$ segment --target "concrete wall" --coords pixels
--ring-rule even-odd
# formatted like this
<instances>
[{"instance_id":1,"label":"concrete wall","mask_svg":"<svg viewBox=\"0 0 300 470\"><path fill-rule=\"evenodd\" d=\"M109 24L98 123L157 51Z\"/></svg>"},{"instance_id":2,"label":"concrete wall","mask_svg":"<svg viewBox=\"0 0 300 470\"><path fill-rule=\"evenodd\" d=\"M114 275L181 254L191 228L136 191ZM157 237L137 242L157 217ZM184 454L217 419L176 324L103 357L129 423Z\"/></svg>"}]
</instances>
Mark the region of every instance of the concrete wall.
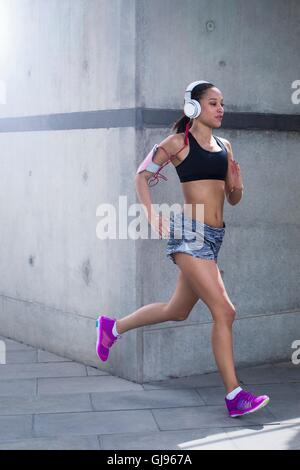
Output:
<instances>
[{"instance_id":1,"label":"concrete wall","mask_svg":"<svg viewBox=\"0 0 300 470\"><path fill-rule=\"evenodd\" d=\"M0 62L1 66L1 79L7 82L7 106L0 107L0 116L21 116L105 109L116 109L135 106L135 0L75 0L1 0L1 38L6 41L1 46Z\"/></svg>"},{"instance_id":2,"label":"concrete wall","mask_svg":"<svg viewBox=\"0 0 300 470\"><path fill-rule=\"evenodd\" d=\"M218 259L218 263L229 297L236 307L237 315L234 325L235 355L237 364L241 365L261 363L291 358L291 343L299 337L300 326L298 277L300 261L299 201L300 191L297 182L300 176L297 156L300 140L298 133L279 133L268 131L220 131L214 133L224 137L233 143L234 154L242 169L245 189L242 201L236 207L225 203L224 214L226 229L224 241ZM185 322L172 322L144 327L144 380L172 375L186 375L216 370L210 342L211 314L203 302L199 300ZM166 240L144 240L136 259L143 259L141 281L144 287L142 291L142 303L168 300L172 294L179 271L177 266L165 258ZM184 203L177 182L177 175L171 167L165 173L169 180L151 189L154 202ZM162 138L163 131L147 130L144 140L157 141ZM146 288L147 279L153 288Z\"/></svg>"},{"instance_id":3,"label":"concrete wall","mask_svg":"<svg viewBox=\"0 0 300 470\"><path fill-rule=\"evenodd\" d=\"M136 265L135 242L131 240L98 240L95 230L100 219L95 212L101 203L111 203L117 208L120 194L127 195L129 205L137 200L132 178L135 172L135 127L112 128L1 132L1 252L0 261L1 283L0 333L5 335L91 365L100 365L95 353L95 319L101 314L128 314L136 308ZM7 92L6 103L0 106L1 118L67 113L135 107L135 1L84 0L8 1L2 0L0 8L1 22L10 24L5 33L9 43L0 45L2 55L0 79L6 83ZM107 364L100 364L103 368L134 379L137 369L136 332L130 332L123 343L125 351L121 355L131 359L121 362L118 350Z\"/></svg>"},{"instance_id":4,"label":"concrete wall","mask_svg":"<svg viewBox=\"0 0 300 470\"><path fill-rule=\"evenodd\" d=\"M95 354L95 318L100 314L122 317L150 302L168 301L175 287L178 269L165 255L166 240L98 240L96 208L102 203L111 203L118 209L119 195L127 196L129 205L137 201L133 180L137 166L152 146L171 132L169 127L127 125L105 125L85 130L85 114L82 114L82 129L64 129L64 118L79 111L118 110L142 108L182 109L185 85L200 78L213 81L224 93L225 111L299 114L299 107L291 102L291 83L298 78L300 9L297 1L271 0L247 2L230 0L203 0L125 0L46 0L1 0L1 22L11 26L5 29L6 47L0 46L0 78L7 86L6 104L0 105L0 117L5 131L6 118L42 116L65 113L59 130L0 132L2 181L0 193L1 233L0 333L138 382L216 370L210 342L211 314L200 300L185 322L170 322L147 326L126 333L114 348L107 363L100 363ZM237 310L237 319L234 326L236 364L243 365L290 358L292 341L300 337L300 297L297 282L299 271L299 187L300 167L298 162L299 132L251 131L219 128L214 134L228 138L243 172L245 192L242 202L236 206L225 205L226 235L218 260L227 291ZM170 165L163 171L169 179L150 190L154 202L183 202L178 177Z\"/></svg>"},{"instance_id":5,"label":"concrete wall","mask_svg":"<svg viewBox=\"0 0 300 470\"><path fill-rule=\"evenodd\" d=\"M143 106L157 108L182 108L185 86L196 77L201 77L216 84L223 92L226 111L268 112L300 114L291 101L291 83L299 77L299 66L300 9L298 0L254 0L250 2L243 0L150 0L139 0L137 4L138 67L137 72L138 103Z\"/></svg>"},{"instance_id":6,"label":"concrete wall","mask_svg":"<svg viewBox=\"0 0 300 470\"><path fill-rule=\"evenodd\" d=\"M298 79L300 6L296 1L261 1L212 0L190 1L170 0L150 2L143 0L137 3L139 64L137 79L139 105L151 108L182 108L185 84L197 79L210 80L220 88L224 96L225 110L233 112L299 114L300 107L291 102L292 82ZM236 158L242 168L245 190L242 202L236 206L225 205L226 234L218 260L227 291L237 310L237 319L234 325L235 356L237 365L253 364L291 358L291 343L300 336L300 298L298 284L300 258L299 203L300 197L299 132L220 130L213 133L230 140ZM144 327L144 380L149 380L216 370L210 339L211 315L204 303L199 301L185 322L172 322ZM138 259L143 257L142 286L151 279L153 289L142 289L142 303L168 300L172 294L179 271L171 261L165 259L165 241L143 241ZM176 173L172 167L164 172L170 180L157 186L152 190L154 202L183 202ZM168 134L169 128L156 130L147 128L140 138L149 148Z\"/></svg>"}]
</instances>

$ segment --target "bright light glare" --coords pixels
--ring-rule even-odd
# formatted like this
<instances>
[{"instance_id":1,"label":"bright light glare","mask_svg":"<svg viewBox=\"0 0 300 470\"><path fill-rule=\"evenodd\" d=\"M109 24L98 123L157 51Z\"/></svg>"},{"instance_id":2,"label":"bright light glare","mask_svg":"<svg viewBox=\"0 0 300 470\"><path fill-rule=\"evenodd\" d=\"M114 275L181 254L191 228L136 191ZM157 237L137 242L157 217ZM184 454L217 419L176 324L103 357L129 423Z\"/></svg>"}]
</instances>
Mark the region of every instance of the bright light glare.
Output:
<instances>
[{"instance_id":1,"label":"bright light glare","mask_svg":"<svg viewBox=\"0 0 300 470\"><path fill-rule=\"evenodd\" d=\"M6 104L6 82L0 79L0 104Z\"/></svg>"},{"instance_id":2,"label":"bright light glare","mask_svg":"<svg viewBox=\"0 0 300 470\"><path fill-rule=\"evenodd\" d=\"M9 5L9 1L5 0L0 0L0 66L3 66L9 55L9 50L11 43L12 45L14 31L13 24L11 24L11 17L13 8L13 4Z\"/></svg>"},{"instance_id":3,"label":"bright light glare","mask_svg":"<svg viewBox=\"0 0 300 470\"><path fill-rule=\"evenodd\" d=\"M15 26L12 22L12 15L14 7L14 3L9 0L0 0L0 105L7 105L7 86L5 78L7 77L7 72L9 65L9 56L11 53L11 47L13 43L14 39L14 34L13 27Z\"/></svg>"}]
</instances>

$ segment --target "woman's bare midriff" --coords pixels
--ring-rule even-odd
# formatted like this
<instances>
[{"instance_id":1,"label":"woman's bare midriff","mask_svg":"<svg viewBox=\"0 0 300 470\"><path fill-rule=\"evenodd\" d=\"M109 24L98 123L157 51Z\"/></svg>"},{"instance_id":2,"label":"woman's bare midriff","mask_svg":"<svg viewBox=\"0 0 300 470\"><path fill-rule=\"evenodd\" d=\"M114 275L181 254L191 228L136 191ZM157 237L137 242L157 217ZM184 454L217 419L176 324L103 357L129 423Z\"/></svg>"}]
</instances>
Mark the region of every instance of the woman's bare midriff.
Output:
<instances>
[{"instance_id":1,"label":"woman's bare midriff","mask_svg":"<svg viewBox=\"0 0 300 470\"><path fill-rule=\"evenodd\" d=\"M184 197L184 205L183 212L189 217L216 228L223 228L223 212L225 196L225 181L221 180L198 180L181 183Z\"/></svg>"},{"instance_id":2,"label":"woman's bare midriff","mask_svg":"<svg viewBox=\"0 0 300 470\"><path fill-rule=\"evenodd\" d=\"M217 180L207 179L205 180L198 180L181 183L184 199L184 207L183 212L189 217L216 228L223 228L223 211L225 196L225 180ZM175 167L182 163L189 153L190 149L189 144L180 151L172 162ZM206 150L212 152L219 151L220 147L215 143L214 147ZM181 134L182 140L185 134Z\"/></svg>"}]
</instances>

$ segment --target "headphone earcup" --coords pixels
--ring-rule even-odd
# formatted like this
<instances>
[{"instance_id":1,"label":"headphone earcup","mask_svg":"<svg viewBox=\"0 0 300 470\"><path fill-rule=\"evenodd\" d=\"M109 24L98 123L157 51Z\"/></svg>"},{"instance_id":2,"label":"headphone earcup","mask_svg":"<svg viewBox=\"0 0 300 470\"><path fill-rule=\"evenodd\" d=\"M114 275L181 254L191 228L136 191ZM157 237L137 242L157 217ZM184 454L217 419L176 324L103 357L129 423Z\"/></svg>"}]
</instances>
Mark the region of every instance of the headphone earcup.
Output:
<instances>
[{"instance_id":1,"label":"headphone earcup","mask_svg":"<svg viewBox=\"0 0 300 470\"><path fill-rule=\"evenodd\" d=\"M196 118L200 115L201 111L201 107L200 103L196 100L192 100L194 99L185 101L183 110L185 115L190 118Z\"/></svg>"}]
</instances>

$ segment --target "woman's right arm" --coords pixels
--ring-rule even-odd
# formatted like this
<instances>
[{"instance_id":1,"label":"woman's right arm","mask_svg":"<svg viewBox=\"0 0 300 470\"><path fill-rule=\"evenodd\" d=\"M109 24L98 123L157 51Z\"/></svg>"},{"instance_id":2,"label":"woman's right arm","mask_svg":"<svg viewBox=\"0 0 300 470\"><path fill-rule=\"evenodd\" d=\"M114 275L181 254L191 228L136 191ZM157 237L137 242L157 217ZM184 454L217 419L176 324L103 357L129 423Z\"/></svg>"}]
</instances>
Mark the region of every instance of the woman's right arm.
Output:
<instances>
[{"instance_id":1,"label":"woman's right arm","mask_svg":"<svg viewBox=\"0 0 300 470\"><path fill-rule=\"evenodd\" d=\"M169 235L169 228L168 221L163 218L161 222L159 214L157 214L153 208L150 193L148 182L149 179L176 154L176 150L178 146L178 138L176 134L169 136L158 145L155 151L152 149L144 160L140 165L135 176L135 185L139 201L143 206L148 221L158 234L160 237Z\"/></svg>"},{"instance_id":2,"label":"woman's right arm","mask_svg":"<svg viewBox=\"0 0 300 470\"><path fill-rule=\"evenodd\" d=\"M160 237L164 236L168 236L168 231L165 226L165 224L160 225L159 220L159 216L156 212L152 206L152 204L148 182L150 176L145 173L150 173L145 171L145 172L137 174L135 177L135 185L139 201L143 206L144 211L147 219L150 224L159 235Z\"/></svg>"}]
</instances>

